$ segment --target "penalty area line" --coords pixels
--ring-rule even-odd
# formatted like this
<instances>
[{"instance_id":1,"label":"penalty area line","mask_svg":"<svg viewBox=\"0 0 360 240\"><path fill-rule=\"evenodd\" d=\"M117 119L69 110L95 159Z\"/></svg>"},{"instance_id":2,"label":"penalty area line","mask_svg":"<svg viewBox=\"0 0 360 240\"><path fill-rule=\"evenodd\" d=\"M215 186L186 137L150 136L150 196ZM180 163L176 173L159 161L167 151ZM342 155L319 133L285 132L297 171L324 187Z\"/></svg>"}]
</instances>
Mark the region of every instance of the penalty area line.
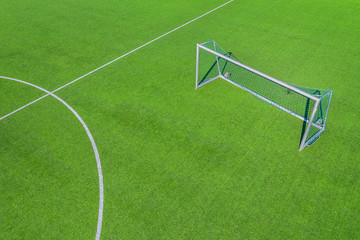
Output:
<instances>
[{"instance_id":1,"label":"penalty area line","mask_svg":"<svg viewBox=\"0 0 360 240\"><path fill-rule=\"evenodd\" d=\"M130 54L154 42L166 36L199 19L217 10L234 1L235 0L231 0L227 2L191 20L186 23L181 25L176 28L140 46L132 50L113 60L89 72L79 77L64 85L33 101L1 117L0 116L0 120L2 120L7 117L11 115L40 100L66 87L95 72L113 63Z\"/></svg>"}]
</instances>

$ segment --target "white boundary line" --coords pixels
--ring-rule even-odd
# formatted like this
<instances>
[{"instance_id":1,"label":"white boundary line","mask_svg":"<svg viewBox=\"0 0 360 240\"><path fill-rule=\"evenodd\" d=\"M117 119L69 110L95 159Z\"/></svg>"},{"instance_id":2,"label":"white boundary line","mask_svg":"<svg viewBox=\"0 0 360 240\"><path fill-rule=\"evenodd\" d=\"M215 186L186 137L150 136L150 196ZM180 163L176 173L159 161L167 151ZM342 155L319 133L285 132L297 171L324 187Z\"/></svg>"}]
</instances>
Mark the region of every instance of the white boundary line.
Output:
<instances>
[{"instance_id":1,"label":"white boundary line","mask_svg":"<svg viewBox=\"0 0 360 240\"><path fill-rule=\"evenodd\" d=\"M43 96L23 106L7 114L0 118L0 120L2 120L11 115L27 107L28 106L29 106L38 101L50 95L51 94L47 94ZM0 78L7 79L9 78L2 76L0 76L0 77Z\"/></svg>"},{"instance_id":2,"label":"white boundary line","mask_svg":"<svg viewBox=\"0 0 360 240\"><path fill-rule=\"evenodd\" d=\"M54 93L81 79L105 67L122 58L144 47L177 30L195 21L228 4L234 1L235 0L231 0L215 8L196 18L195 18L188 22L152 40L138 47L119 57L99 67L68 83L37 99L17 109L12 112L7 114L0 118L0 120L2 120L7 117L17 112L34 103L44 98L52 93Z\"/></svg>"},{"instance_id":3,"label":"white boundary line","mask_svg":"<svg viewBox=\"0 0 360 240\"><path fill-rule=\"evenodd\" d=\"M103 211L104 195L103 180L101 164L99 155L97 147L93 137L90 131L85 123L78 113L68 104L63 100L59 97L45 89L31 83L16 79L7 77L0 76L0 78L14 81L22 83L31 86L40 90L47 93L48 94L41 97L43 98L46 96L50 95L59 101L67 107L76 117L82 125L86 132L92 145L97 164L99 183L99 206L98 219L96 236L96 240L100 239L101 230L102 226Z\"/></svg>"},{"instance_id":4,"label":"white boundary line","mask_svg":"<svg viewBox=\"0 0 360 240\"><path fill-rule=\"evenodd\" d=\"M99 195L99 209L97 231L95 240L101 239L100 238L102 224L104 196L103 179L100 159L98 151L94 140L88 128L85 123L75 110L63 100L54 94L56 92L85 77L101 69L122 58L140 49L181 28L195 21L228 4L235 0L231 0L227 2L186 23L158 37L140 46L117 58L101 66L66 84L56 89L51 92L36 85L20 80L8 77L0 76L0 78L11 80L26 84L39 89L47 93L47 94L19 108L7 114L0 118L2 120L7 117L25 108L50 95L57 99L67 107L78 119L84 128L87 133L93 147L94 152L97 163L99 179L99 187L100 191Z\"/></svg>"}]
</instances>

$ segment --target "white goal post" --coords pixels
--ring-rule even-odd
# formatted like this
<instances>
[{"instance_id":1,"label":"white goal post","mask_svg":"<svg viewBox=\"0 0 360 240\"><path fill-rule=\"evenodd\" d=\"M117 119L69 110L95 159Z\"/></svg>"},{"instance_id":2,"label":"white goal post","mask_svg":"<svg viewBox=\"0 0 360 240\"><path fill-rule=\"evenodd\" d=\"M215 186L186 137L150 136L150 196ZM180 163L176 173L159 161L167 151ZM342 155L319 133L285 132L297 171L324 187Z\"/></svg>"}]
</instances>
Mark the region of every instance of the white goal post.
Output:
<instances>
[{"instance_id":1,"label":"white goal post","mask_svg":"<svg viewBox=\"0 0 360 240\"><path fill-rule=\"evenodd\" d=\"M215 41L211 40L197 45L196 62L196 89L209 83L217 79L222 79L250 93L263 101L272 105L294 116L303 121L303 126L299 148L299 152L307 146L309 146L319 139L320 135L325 131L325 126L332 95L332 91L298 86L283 82L247 66L238 61L231 52L227 52L218 46Z\"/></svg>"}]
</instances>

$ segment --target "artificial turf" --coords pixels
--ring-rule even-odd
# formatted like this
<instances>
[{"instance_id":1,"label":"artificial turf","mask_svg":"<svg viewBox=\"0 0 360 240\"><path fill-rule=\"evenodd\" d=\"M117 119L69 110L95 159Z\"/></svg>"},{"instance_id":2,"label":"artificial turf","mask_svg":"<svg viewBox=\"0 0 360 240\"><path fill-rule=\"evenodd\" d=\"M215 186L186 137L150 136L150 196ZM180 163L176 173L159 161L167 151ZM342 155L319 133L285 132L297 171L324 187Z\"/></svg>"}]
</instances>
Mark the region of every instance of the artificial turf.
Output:
<instances>
[{"instance_id":1,"label":"artificial turf","mask_svg":"<svg viewBox=\"0 0 360 240\"><path fill-rule=\"evenodd\" d=\"M360 50L359 41L360 3L354 0L340 1L267 1L236 0L228 5L88 76L56 93L76 110L89 127L99 150L104 178L104 213L101 239L360 239L360 211L359 174L360 170L359 85ZM0 218L0 239L90 239L95 237L98 211L98 179L96 163L89 139L75 116L59 102L50 96L0 121L0 189L1 193ZM0 7L1 18L0 75L28 81L51 91L133 49L218 6L225 1L111 1L78 0L74 1L6 1ZM292 116L260 102L249 94L219 79L195 91L195 45L211 39L228 51L234 52L243 63L286 82L315 88L332 89L334 93L327 122L327 129L318 142L302 151L298 151L302 122ZM36 89L0 78L0 117L45 94Z\"/></svg>"}]
</instances>

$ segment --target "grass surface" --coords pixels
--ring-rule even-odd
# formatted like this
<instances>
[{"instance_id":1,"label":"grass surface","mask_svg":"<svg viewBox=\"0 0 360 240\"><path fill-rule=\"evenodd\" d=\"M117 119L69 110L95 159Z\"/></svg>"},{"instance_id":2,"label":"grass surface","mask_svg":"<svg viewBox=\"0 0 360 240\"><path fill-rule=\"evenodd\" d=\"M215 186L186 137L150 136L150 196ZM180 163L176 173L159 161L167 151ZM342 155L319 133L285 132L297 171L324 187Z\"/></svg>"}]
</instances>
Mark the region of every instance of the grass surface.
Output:
<instances>
[{"instance_id":1,"label":"grass surface","mask_svg":"<svg viewBox=\"0 0 360 240\"><path fill-rule=\"evenodd\" d=\"M105 195L102 239L360 239L360 210L360 173L359 83L360 52L359 41L360 4L356 0L338 1L236 1L55 93L72 106L86 122L98 146L103 171ZM0 239L91 239L95 237L98 211L98 180L96 163L89 139L75 116L59 102L51 97L46 98L0 121L0 189L1 193L0 218ZM0 10L1 18L0 75L28 81L51 91L133 49L224 3L220 1L104 1L85 0L44 2L19 0L2 2ZM234 52L242 62L269 75L289 83L317 88L332 89L334 93L325 134L313 145L298 153L302 123L297 119L255 99L249 94L223 81L215 81L195 91L195 44L213 39L226 50ZM43 95L38 89L0 78L0 116L4 115Z\"/></svg>"}]
</instances>

